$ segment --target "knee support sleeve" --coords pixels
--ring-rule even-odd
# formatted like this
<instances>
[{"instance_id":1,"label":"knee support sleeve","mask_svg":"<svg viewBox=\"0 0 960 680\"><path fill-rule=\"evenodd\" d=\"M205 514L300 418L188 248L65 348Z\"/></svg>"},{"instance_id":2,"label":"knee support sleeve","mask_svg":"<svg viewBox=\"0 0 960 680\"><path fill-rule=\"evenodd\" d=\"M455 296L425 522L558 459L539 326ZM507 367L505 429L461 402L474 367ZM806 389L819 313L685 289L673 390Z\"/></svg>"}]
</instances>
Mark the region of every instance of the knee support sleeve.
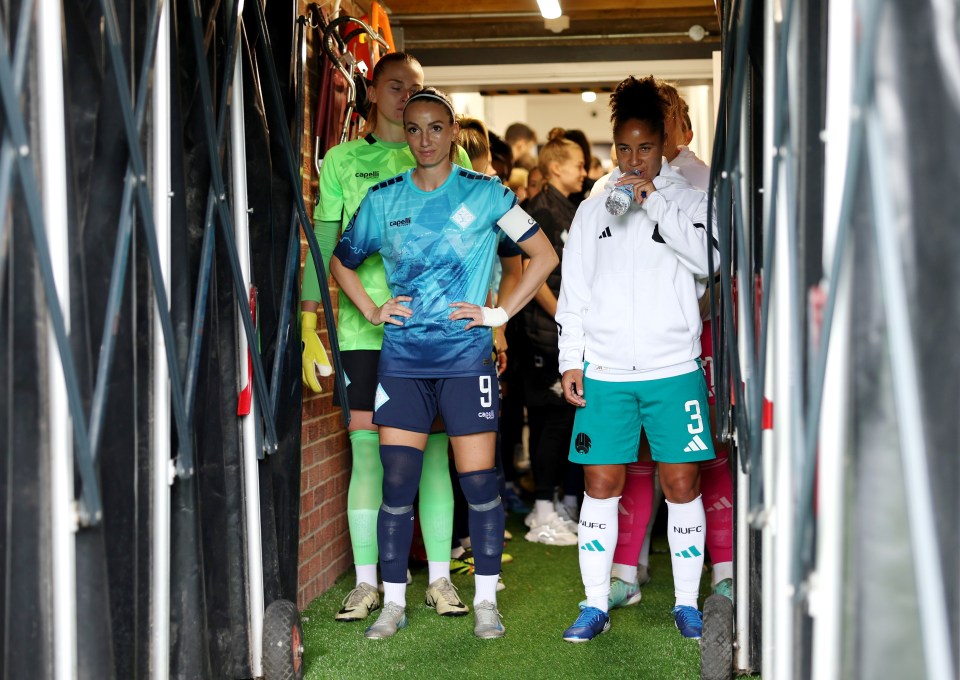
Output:
<instances>
[{"instance_id":1,"label":"knee support sleeve","mask_svg":"<svg viewBox=\"0 0 960 680\"><path fill-rule=\"evenodd\" d=\"M389 583L405 583L408 560L413 533L413 504L417 491L422 465L422 452L412 447L389 445L381 445L380 450L384 471L383 498L378 517L377 533L379 548L382 579Z\"/></svg>"},{"instance_id":2,"label":"knee support sleeve","mask_svg":"<svg viewBox=\"0 0 960 680\"><path fill-rule=\"evenodd\" d=\"M460 484L468 504L469 524L472 548L475 559L475 573L479 575L499 575L503 548L505 518L504 511L498 489L496 469L489 469L459 474Z\"/></svg>"}]
</instances>

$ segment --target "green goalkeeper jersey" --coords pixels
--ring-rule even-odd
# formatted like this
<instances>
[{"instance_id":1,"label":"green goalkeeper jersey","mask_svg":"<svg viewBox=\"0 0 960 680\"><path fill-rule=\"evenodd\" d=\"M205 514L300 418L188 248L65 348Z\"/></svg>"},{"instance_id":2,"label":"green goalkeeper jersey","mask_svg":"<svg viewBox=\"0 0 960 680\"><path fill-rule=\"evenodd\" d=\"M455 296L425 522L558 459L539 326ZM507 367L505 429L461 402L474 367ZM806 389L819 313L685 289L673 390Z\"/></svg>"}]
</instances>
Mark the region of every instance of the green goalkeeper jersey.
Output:
<instances>
[{"instance_id":1,"label":"green goalkeeper jersey","mask_svg":"<svg viewBox=\"0 0 960 680\"><path fill-rule=\"evenodd\" d=\"M313 216L315 227L319 229L323 223L337 223L341 234L358 208L369 187L403 172L415 166L415 160L406 142L386 142L369 133L364 137L340 144L328 150L321 166L319 181L319 201ZM340 350L380 350L383 338L383 325L371 325L341 290L339 297L339 308L337 331ZM382 258L377 254L368 258L356 271L366 291L377 305L382 305L391 295L387 284ZM303 280L302 299L320 301L319 284L314 266L307 266ZM458 147L457 164L468 169L473 168L463 147Z\"/></svg>"}]
</instances>

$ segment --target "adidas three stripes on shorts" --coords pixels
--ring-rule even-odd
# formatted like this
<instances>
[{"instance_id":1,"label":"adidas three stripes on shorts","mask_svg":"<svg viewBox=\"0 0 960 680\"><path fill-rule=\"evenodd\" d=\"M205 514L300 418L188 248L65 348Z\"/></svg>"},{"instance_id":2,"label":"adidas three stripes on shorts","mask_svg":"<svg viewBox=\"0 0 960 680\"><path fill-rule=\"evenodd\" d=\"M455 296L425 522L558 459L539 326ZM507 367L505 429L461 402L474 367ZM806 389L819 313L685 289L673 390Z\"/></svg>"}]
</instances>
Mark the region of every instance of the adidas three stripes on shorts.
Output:
<instances>
[{"instance_id":1,"label":"adidas three stripes on shorts","mask_svg":"<svg viewBox=\"0 0 960 680\"><path fill-rule=\"evenodd\" d=\"M647 381L621 382L601 381L584 376L584 396L587 405L577 409L570 446L569 460L586 465L631 463L637 460L641 430L646 433L654 461L666 463L684 463L704 461L715 458L711 434L706 385L703 371L699 369L678 376Z\"/></svg>"}]
</instances>

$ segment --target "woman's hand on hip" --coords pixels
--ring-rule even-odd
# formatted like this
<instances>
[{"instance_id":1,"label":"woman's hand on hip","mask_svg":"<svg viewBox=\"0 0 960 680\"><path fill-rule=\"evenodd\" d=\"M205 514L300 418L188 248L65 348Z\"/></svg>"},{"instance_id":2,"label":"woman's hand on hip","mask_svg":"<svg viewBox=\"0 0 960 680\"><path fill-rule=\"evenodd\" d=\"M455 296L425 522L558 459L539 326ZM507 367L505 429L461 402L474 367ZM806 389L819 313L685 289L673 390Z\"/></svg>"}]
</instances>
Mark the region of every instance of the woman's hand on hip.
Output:
<instances>
[{"instance_id":1,"label":"woman's hand on hip","mask_svg":"<svg viewBox=\"0 0 960 680\"><path fill-rule=\"evenodd\" d=\"M409 307L402 303L411 301L413 297L402 295L389 298L381 307L376 308L366 315L367 320L373 325L388 324L403 326L403 319L412 317L413 312Z\"/></svg>"}]
</instances>

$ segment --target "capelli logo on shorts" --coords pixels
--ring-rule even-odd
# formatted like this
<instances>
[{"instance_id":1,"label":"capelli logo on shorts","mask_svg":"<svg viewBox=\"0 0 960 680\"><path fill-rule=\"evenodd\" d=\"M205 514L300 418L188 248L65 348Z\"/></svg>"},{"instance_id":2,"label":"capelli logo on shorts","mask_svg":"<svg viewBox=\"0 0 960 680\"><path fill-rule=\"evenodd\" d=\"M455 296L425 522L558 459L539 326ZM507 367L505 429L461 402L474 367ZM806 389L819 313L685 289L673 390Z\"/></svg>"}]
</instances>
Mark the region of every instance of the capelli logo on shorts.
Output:
<instances>
[{"instance_id":1,"label":"capelli logo on shorts","mask_svg":"<svg viewBox=\"0 0 960 680\"><path fill-rule=\"evenodd\" d=\"M394 227L405 226L411 224L411 217L407 217L399 220L394 220L390 221L389 226Z\"/></svg>"},{"instance_id":2,"label":"capelli logo on shorts","mask_svg":"<svg viewBox=\"0 0 960 680\"><path fill-rule=\"evenodd\" d=\"M495 415L494 410L484 411L478 412L478 417L485 419L490 420L494 419Z\"/></svg>"}]
</instances>

